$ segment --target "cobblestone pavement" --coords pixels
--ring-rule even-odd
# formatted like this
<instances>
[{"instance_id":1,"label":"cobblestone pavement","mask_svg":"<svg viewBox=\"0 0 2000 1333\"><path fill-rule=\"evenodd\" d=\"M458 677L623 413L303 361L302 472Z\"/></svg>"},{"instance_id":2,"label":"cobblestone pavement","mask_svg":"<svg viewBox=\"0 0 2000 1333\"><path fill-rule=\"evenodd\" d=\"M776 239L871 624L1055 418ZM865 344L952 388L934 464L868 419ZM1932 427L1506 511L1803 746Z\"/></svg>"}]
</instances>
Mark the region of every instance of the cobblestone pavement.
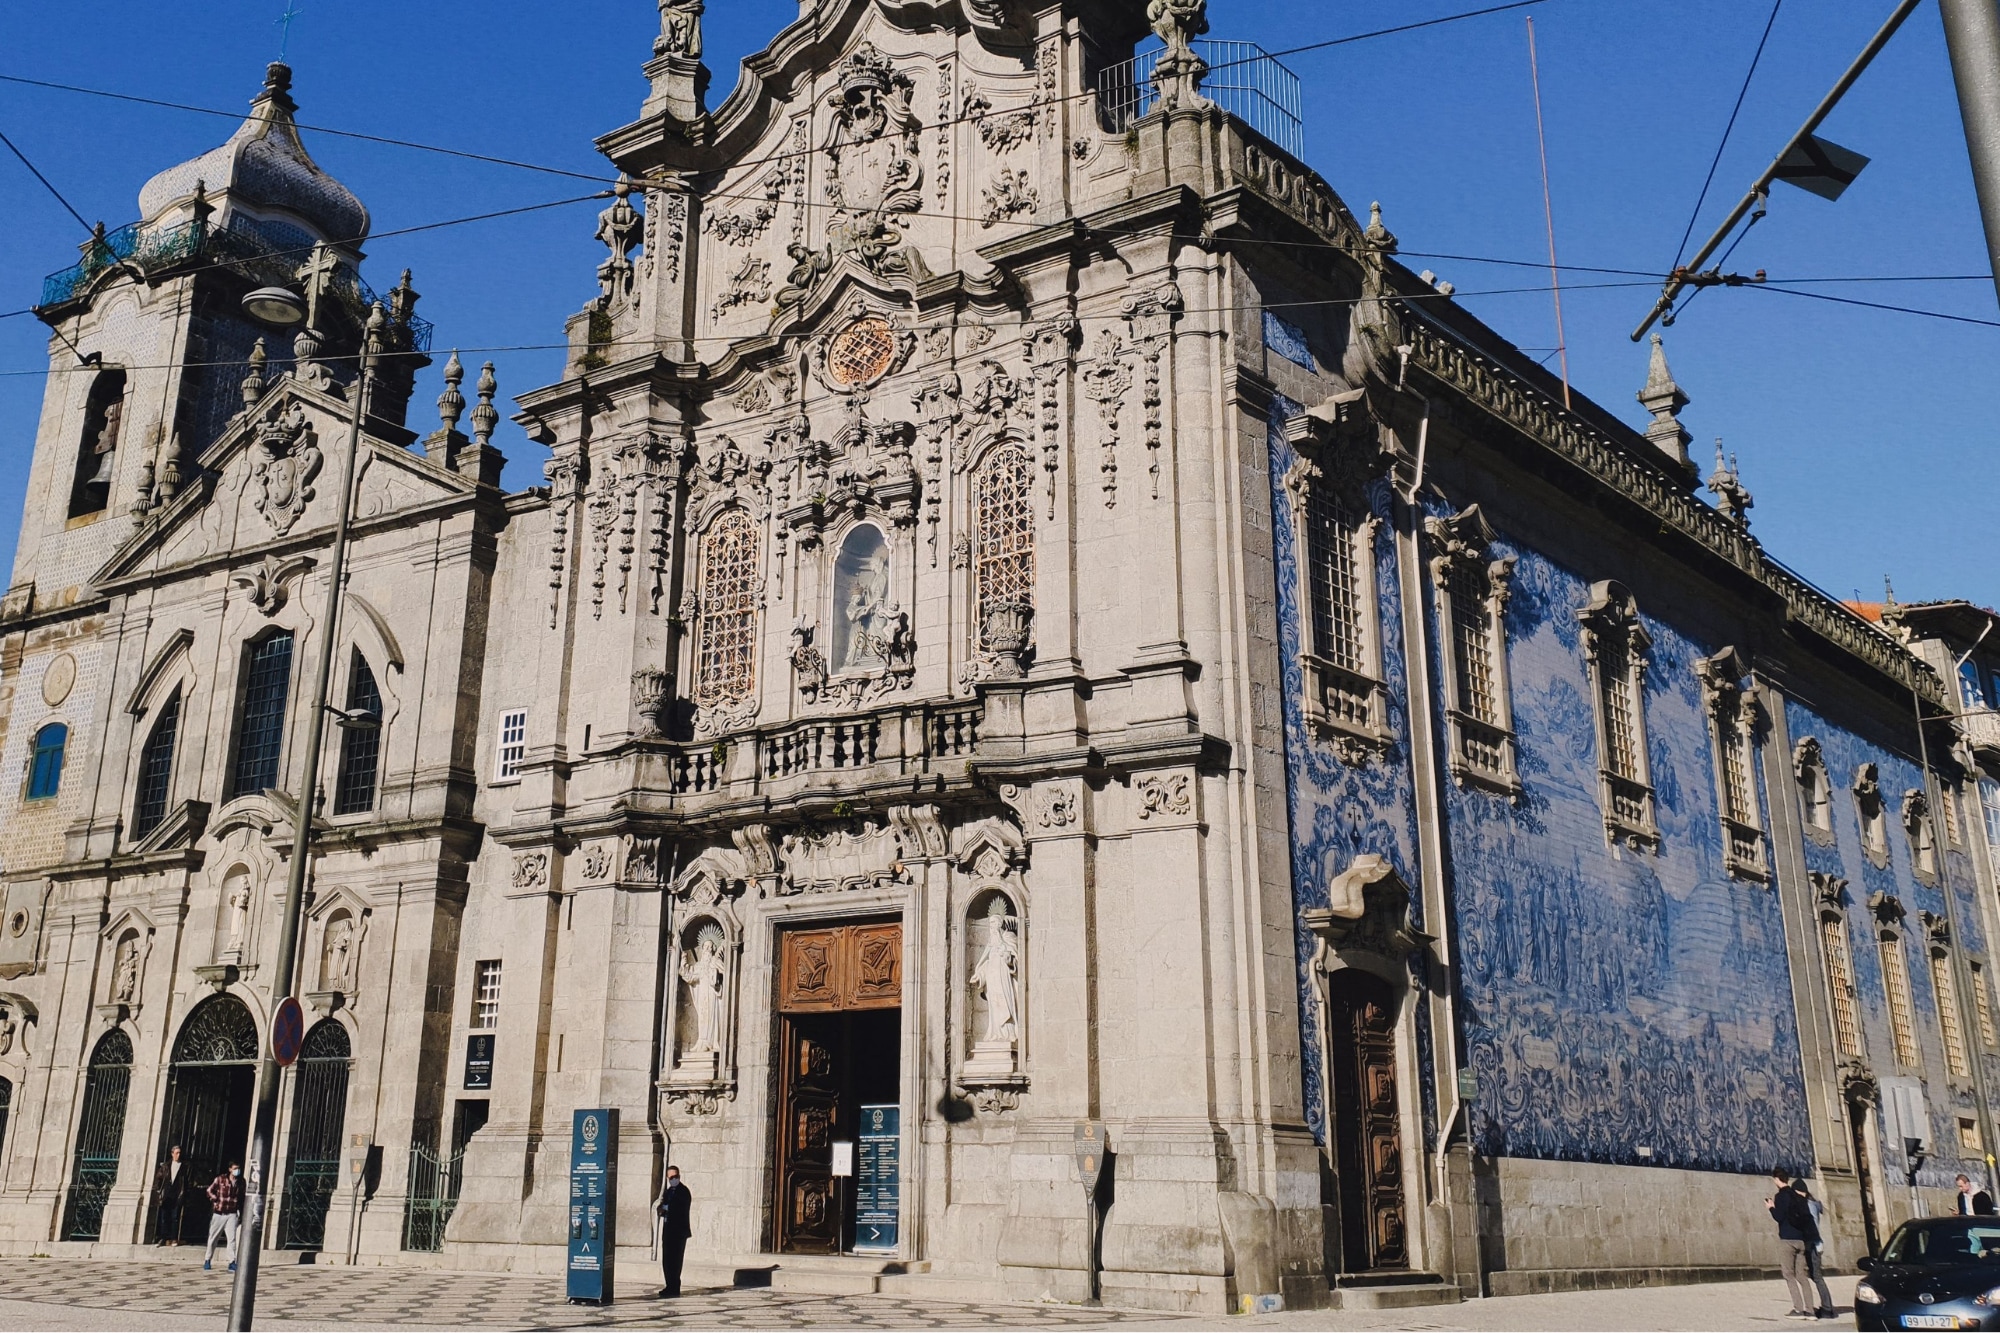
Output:
<instances>
[{"instance_id":1,"label":"cobblestone pavement","mask_svg":"<svg viewBox=\"0 0 2000 1333\"><path fill-rule=\"evenodd\" d=\"M693 1287L676 1303L637 1297L604 1309L569 1306L559 1297L559 1278L404 1269L273 1266L266 1267L257 1324L263 1329L409 1329L772 1328L815 1327L887 1329L1088 1328L1199 1330L1215 1326L1251 1330L1574 1330L1611 1329L1700 1331L1802 1327L1787 1317L1783 1284L1773 1281L1491 1299L1452 1306L1376 1312L1304 1311L1255 1318L1183 1317L1049 1305L988 1305L905 1296L816 1296L768 1290ZM207 1330L222 1327L231 1279L220 1267L206 1274L194 1263L0 1259L0 1330ZM1851 1328L1852 1277L1832 1282L1843 1318L1816 1327Z\"/></svg>"}]
</instances>

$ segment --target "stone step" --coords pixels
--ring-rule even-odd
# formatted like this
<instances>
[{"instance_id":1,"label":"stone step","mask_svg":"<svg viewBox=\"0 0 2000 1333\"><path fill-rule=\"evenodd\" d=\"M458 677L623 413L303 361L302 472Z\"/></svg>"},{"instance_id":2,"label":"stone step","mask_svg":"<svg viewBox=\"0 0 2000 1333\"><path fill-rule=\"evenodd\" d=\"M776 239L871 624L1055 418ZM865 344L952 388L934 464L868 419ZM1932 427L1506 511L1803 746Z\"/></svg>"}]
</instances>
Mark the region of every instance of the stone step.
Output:
<instances>
[{"instance_id":1,"label":"stone step","mask_svg":"<svg viewBox=\"0 0 2000 1333\"><path fill-rule=\"evenodd\" d=\"M880 1292L884 1278L905 1278L929 1272L929 1261L902 1261L877 1257L789 1254L748 1256L736 1265L735 1282L736 1286L767 1285L775 1290L811 1295L860 1295Z\"/></svg>"},{"instance_id":2,"label":"stone step","mask_svg":"<svg viewBox=\"0 0 2000 1333\"><path fill-rule=\"evenodd\" d=\"M1338 1287L1330 1293L1329 1308L1348 1310L1388 1310L1460 1303L1464 1296L1456 1284L1440 1282L1421 1282Z\"/></svg>"}]
</instances>

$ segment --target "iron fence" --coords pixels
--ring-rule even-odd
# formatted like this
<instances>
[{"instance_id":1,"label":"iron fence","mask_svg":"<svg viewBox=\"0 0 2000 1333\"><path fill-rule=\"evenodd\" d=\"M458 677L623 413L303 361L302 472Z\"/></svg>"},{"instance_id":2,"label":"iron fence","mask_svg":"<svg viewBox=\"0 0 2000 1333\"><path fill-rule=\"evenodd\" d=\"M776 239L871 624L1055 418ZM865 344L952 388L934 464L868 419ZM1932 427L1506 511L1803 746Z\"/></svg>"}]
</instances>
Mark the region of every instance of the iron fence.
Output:
<instances>
[{"instance_id":1,"label":"iron fence","mask_svg":"<svg viewBox=\"0 0 2000 1333\"><path fill-rule=\"evenodd\" d=\"M446 1230L457 1203L462 1181L463 1151L446 1155L435 1152L426 1145L420 1143L411 1145L409 1191L406 1206L404 1250L437 1252L443 1249Z\"/></svg>"},{"instance_id":2,"label":"iron fence","mask_svg":"<svg viewBox=\"0 0 2000 1333\"><path fill-rule=\"evenodd\" d=\"M1201 94L1296 158L1303 159L1302 83L1297 75L1253 42L1206 40L1192 42L1193 51L1208 67L1199 84ZM1106 131L1121 132L1156 109L1161 98L1153 76L1165 48L1161 46L1099 71L1097 93L1100 122Z\"/></svg>"}]
</instances>

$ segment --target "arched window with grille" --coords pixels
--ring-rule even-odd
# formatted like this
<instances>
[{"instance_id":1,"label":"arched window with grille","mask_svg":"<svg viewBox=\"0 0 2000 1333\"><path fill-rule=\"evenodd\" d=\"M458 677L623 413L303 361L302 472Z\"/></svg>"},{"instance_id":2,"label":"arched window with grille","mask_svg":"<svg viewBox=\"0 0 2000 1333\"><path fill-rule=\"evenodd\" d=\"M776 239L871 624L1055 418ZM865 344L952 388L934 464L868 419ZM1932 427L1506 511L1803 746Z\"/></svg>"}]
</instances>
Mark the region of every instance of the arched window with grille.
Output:
<instances>
[{"instance_id":1,"label":"arched window with grille","mask_svg":"<svg viewBox=\"0 0 2000 1333\"><path fill-rule=\"evenodd\" d=\"M169 804L172 772L182 697L180 689L176 689L160 709L150 732L141 748L133 823L134 837L144 838L163 822Z\"/></svg>"},{"instance_id":2,"label":"arched window with grille","mask_svg":"<svg viewBox=\"0 0 2000 1333\"><path fill-rule=\"evenodd\" d=\"M698 706L708 708L744 703L754 696L756 680L757 611L760 579L756 528L748 514L738 508L721 512L703 536L697 613L694 699Z\"/></svg>"},{"instance_id":3,"label":"arched window with grille","mask_svg":"<svg viewBox=\"0 0 2000 1333\"><path fill-rule=\"evenodd\" d=\"M989 639L997 616L1010 615L1017 609L1032 609L1035 578L1035 523L1032 504L1032 470L1026 449L1011 443L992 449L975 477L973 562L975 583L975 630L980 648L990 650Z\"/></svg>"},{"instance_id":4,"label":"arched window with grille","mask_svg":"<svg viewBox=\"0 0 2000 1333\"><path fill-rule=\"evenodd\" d=\"M367 661L357 651L352 660L347 693L346 716L340 720L342 740L334 810L335 815L365 813L375 805L383 706L378 686Z\"/></svg>"},{"instance_id":5,"label":"arched window with grille","mask_svg":"<svg viewBox=\"0 0 2000 1333\"><path fill-rule=\"evenodd\" d=\"M278 786L293 654L293 635L288 631L277 631L254 643L245 654L243 682L238 703L235 756L225 800Z\"/></svg>"}]
</instances>

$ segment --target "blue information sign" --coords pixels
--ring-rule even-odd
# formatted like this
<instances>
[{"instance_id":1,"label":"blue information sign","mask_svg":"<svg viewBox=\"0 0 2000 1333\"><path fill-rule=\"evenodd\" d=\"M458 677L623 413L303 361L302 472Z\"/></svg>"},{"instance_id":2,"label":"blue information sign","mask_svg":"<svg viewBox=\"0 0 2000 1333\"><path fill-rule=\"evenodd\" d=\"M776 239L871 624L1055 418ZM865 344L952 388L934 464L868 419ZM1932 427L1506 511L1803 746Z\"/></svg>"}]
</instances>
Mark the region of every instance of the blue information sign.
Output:
<instances>
[{"instance_id":1,"label":"blue information sign","mask_svg":"<svg viewBox=\"0 0 2000 1333\"><path fill-rule=\"evenodd\" d=\"M858 1252L894 1252L898 1239L900 1196L900 1113L897 1104L861 1106L855 1169L856 1209L856 1235L854 1249Z\"/></svg>"},{"instance_id":2,"label":"blue information sign","mask_svg":"<svg viewBox=\"0 0 2000 1333\"><path fill-rule=\"evenodd\" d=\"M616 1108L593 1108L574 1111L570 1167L570 1192L567 1262L567 1296L569 1300L608 1304L612 1301L615 1258L616 1173L619 1113Z\"/></svg>"}]
</instances>

